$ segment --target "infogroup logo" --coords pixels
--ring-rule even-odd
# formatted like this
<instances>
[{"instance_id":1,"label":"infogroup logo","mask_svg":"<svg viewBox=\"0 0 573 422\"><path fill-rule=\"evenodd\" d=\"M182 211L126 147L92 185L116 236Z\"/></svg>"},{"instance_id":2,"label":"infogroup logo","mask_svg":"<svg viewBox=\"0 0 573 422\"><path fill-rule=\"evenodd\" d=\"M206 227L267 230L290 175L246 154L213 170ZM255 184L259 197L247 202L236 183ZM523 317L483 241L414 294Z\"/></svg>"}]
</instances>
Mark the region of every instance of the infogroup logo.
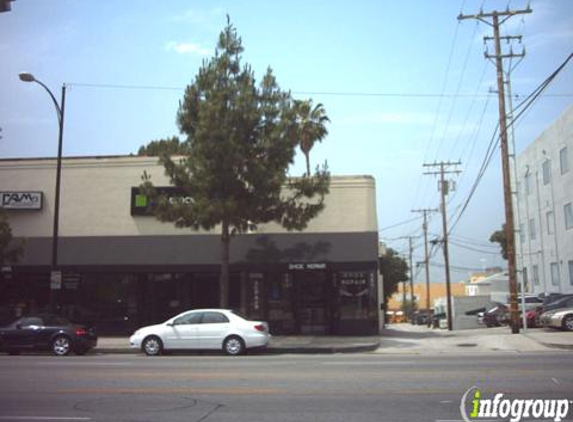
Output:
<instances>
[{"instance_id":1,"label":"infogroup logo","mask_svg":"<svg viewBox=\"0 0 573 422\"><path fill-rule=\"evenodd\" d=\"M519 422L523 419L546 420L552 420L555 422L560 422L566 417L573 402L569 399L514 399L506 398L503 393L497 393L491 398L484 398L480 389L474 386L466 391L462 397L460 405L460 410L463 420L467 422L505 420L509 419L512 422Z\"/></svg>"}]
</instances>

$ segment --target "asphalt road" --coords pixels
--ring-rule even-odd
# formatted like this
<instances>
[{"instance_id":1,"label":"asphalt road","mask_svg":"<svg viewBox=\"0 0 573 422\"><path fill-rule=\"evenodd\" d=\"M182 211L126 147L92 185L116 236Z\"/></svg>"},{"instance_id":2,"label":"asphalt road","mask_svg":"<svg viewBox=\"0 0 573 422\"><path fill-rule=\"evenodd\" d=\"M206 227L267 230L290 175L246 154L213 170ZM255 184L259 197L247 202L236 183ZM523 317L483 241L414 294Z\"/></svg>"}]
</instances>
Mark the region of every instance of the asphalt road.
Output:
<instances>
[{"instance_id":1,"label":"asphalt road","mask_svg":"<svg viewBox=\"0 0 573 422\"><path fill-rule=\"evenodd\" d=\"M259 355L240 357L229 357L221 355L180 355L151 358L143 356L119 355L93 355L58 358L47 355L0 356L0 421L118 421L164 421L207 422L223 421L268 422L297 421L327 422L345 421L461 421L460 404L463 393L473 386L479 387L484 397L504 392L505 397L543 399L548 398L573 399L573 352L535 354L504 353L481 355L411 356L363 354L327 355ZM567 418L573 419L572 405Z\"/></svg>"}]
</instances>

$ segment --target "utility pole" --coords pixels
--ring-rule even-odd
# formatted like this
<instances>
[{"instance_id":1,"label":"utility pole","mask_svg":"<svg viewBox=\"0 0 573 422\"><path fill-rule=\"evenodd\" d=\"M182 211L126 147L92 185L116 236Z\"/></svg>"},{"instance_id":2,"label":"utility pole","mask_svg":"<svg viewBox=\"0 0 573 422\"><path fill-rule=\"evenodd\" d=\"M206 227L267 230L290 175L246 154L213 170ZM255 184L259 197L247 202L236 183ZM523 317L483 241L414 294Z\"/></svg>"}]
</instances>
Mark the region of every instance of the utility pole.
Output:
<instances>
[{"instance_id":1,"label":"utility pole","mask_svg":"<svg viewBox=\"0 0 573 422\"><path fill-rule=\"evenodd\" d=\"M427 238L428 230L427 215L430 213L439 211L436 209L417 209L411 211L414 212L423 213L423 226L424 236L425 258L424 262L425 266L426 286L426 308L429 316L431 307L430 304L431 303L430 296L430 283L429 264L428 241L428 236ZM428 318L428 327L432 326L431 325L431 318Z\"/></svg>"},{"instance_id":2,"label":"utility pole","mask_svg":"<svg viewBox=\"0 0 573 422\"><path fill-rule=\"evenodd\" d=\"M510 314L512 333L519 334L519 316L517 292L517 275L515 245L515 232L512 197L510 168L509 161L505 96L503 59L517 57L511 50L509 54L503 54L501 46L500 26L513 16L532 12L531 8L516 10L495 11L488 13L481 12L475 15L459 15L457 20L476 19L493 27L493 39L495 46L495 55L490 55L486 52L485 56L489 59L495 59L497 78L499 109L499 115L500 141L503 177L505 216L505 228L507 243L510 301Z\"/></svg>"},{"instance_id":3,"label":"utility pole","mask_svg":"<svg viewBox=\"0 0 573 422\"><path fill-rule=\"evenodd\" d=\"M410 299L410 308L412 311L415 300L414 299L414 285L413 280L414 276L413 267L413 239L418 238L415 236L405 236L396 239L408 239L409 243L409 277ZM406 303L407 297L406 290L406 280L403 283L403 309L406 313Z\"/></svg>"},{"instance_id":4,"label":"utility pole","mask_svg":"<svg viewBox=\"0 0 573 422\"><path fill-rule=\"evenodd\" d=\"M447 307L447 323L449 332L453 330L452 317L451 294L451 284L449 262L448 239L447 216L446 196L447 196L450 190L450 181L445 180L445 174L458 174L462 172L458 170L447 170L447 167L461 165L461 162L438 162L440 163L427 164L423 164L424 167L439 167L439 171L429 172L423 173L426 175L440 175L439 187L441 194L441 202L440 206L442 215L443 235L443 245L445 269L446 281Z\"/></svg>"}]
</instances>

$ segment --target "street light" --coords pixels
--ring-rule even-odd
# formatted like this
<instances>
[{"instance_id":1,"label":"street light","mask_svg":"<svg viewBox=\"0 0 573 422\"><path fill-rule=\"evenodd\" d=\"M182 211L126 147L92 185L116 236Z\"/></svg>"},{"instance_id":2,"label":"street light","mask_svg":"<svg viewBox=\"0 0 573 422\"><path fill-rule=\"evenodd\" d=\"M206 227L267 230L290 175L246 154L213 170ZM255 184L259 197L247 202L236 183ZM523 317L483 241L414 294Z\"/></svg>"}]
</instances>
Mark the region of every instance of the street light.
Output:
<instances>
[{"instance_id":1,"label":"street light","mask_svg":"<svg viewBox=\"0 0 573 422\"><path fill-rule=\"evenodd\" d=\"M51 269L51 290L54 285L52 283L57 284L61 284L61 273L57 271L58 261L58 243L59 221L60 195L61 173L62 149L63 139L64 117L66 88L65 84L62 85L61 100L59 104L50 89L43 83L34 77L31 73L25 72L19 73L19 79L24 82L35 82L42 86L50 96L56 109L59 126L57 163L56 170L56 185L55 190L54 213L52 244ZM50 294L50 304L53 309L54 306L54 295Z\"/></svg>"}]
</instances>

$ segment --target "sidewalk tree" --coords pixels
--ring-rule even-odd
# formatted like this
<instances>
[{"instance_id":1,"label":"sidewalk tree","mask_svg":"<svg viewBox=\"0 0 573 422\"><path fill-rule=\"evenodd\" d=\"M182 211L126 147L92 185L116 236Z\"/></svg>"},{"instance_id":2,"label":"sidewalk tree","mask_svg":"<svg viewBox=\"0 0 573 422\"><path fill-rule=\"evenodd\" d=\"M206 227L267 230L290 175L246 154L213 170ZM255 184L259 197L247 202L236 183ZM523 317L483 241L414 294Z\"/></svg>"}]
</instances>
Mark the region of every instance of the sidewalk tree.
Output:
<instances>
[{"instance_id":1,"label":"sidewalk tree","mask_svg":"<svg viewBox=\"0 0 573 422\"><path fill-rule=\"evenodd\" d=\"M490 242L499 244L501 248L501 253L504 260L507 260L508 256L507 255L507 242L505 228L506 226L504 222L501 229L496 231L492 233L489 239Z\"/></svg>"},{"instance_id":2,"label":"sidewalk tree","mask_svg":"<svg viewBox=\"0 0 573 422\"><path fill-rule=\"evenodd\" d=\"M384 304L395 293L398 291L399 283L409 280L408 271L408 266L405 260L399 256L397 252L391 248L387 248L386 254L380 257L379 260L380 271L383 277L384 295Z\"/></svg>"},{"instance_id":3,"label":"sidewalk tree","mask_svg":"<svg viewBox=\"0 0 573 422\"><path fill-rule=\"evenodd\" d=\"M154 140L146 145L140 147L138 151L138 156L160 156L164 154L167 155L186 155L186 144L180 141L179 137L173 135L173 137L165 139Z\"/></svg>"},{"instance_id":4,"label":"sidewalk tree","mask_svg":"<svg viewBox=\"0 0 573 422\"><path fill-rule=\"evenodd\" d=\"M14 264L18 262L23 253L23 242L14 242L11 227L10 227L6 213L1 207L0 210L0 267L10 264Z\"/></svg>"},{"instance_id":5,"label":"sidewalk tree","mask_svg":"<svg viewBox=\"0 0 573 422\"><path fill-rule=\"evenodd\" d=\"M174 160L167 154L161 154L160 160L171 183L192 199L191 203L173 203L160 195L153 185L149 175L145 171L141 188L155 203L154 214L161 221L172 222L178 227L209 230L219 228L221 235L220 307L227 307L229 302L229 249L232 236L255 228L259 224L275 221L288 230L302 230L324 207L324 199L329 190L330 177L326 165L311 175L295 178L288 177L288 168L294 162L300 129L294 102L288 92L281 91L270 68L266 72L261 82L257 86L251 66L241 63L242 42L230 20L221 33L214 57L204 61L193 82L187 86L177 114L177 122L182 133L186 135L185 145L187 153L185 158Z\"/></svg>"},{"instance_id":6,"label":"sidewalk tree","mask_svg":"<svg viewBox=\"0 0 573 422\"><path fill-rule=\"evenodd\" d=\"M306 162L307 175L311 175L309 154L315 143L325 138L328 133L325 124L330 121L326 114L325 110L322 104L320 103L313 107L313 102L310 100L295 100L294 105L298 126L298 133L299 145L301 150L305 156Z\"/></svg>"}]
</instances>

